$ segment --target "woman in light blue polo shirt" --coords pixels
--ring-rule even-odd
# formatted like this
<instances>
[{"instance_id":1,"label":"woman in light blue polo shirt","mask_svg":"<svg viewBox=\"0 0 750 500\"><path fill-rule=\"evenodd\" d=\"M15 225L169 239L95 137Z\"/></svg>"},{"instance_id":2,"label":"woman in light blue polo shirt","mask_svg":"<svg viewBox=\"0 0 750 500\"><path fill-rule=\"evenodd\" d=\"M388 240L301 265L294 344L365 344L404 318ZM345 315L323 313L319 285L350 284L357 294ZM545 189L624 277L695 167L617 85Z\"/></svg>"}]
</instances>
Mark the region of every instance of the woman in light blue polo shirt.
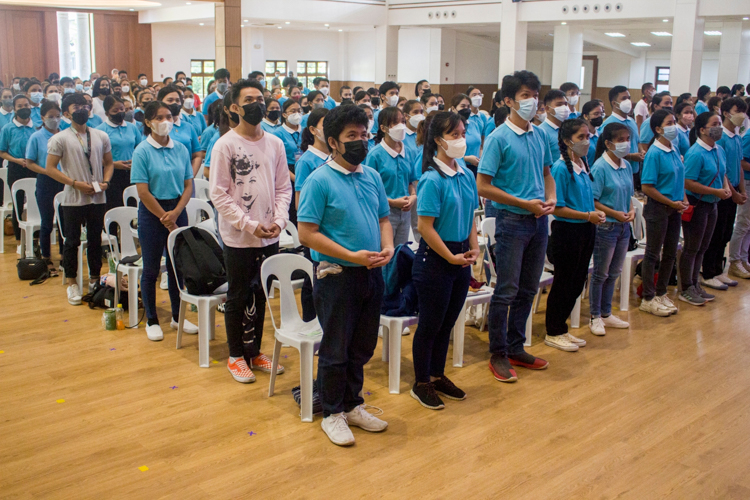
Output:
<instances>
[{"instance_id":1,"label":"woman in light blue polo shirt","mask_svg":"<svg viewBox=\"0 0 750 500\"><path fill-rule=\"evenodd\" d=\"M467 149L466 154L463 159L472 173L476 177L478 163L483 142L483 133L485 124L483 118L477 114L472 115L471 104L470 98L465 94L456 94L451 101L451 111L455 112L463 117L466 122L466 135Z\"/></svg>"},{"instance_id":2,"label":"woman in light blue polo shirt","mask_svg":"<svg viewBox=\"0 0 750 500\"><path fill-rule=\"evenodd\" d=\"M677 128L678 136L675 142L681 155L684 157L690 147L689 134L695 120L695 112L692 105L689 101L684 101L676 105L675 110L675 114L677 121Z\"/></svg>"},{"instance_id":3,"label":"woman in light blue polo shirt","mask_svg":"<svg viewBox=\"0 0 750 500\"><path fill-rule=\"evenodd\" d=\"M302 118L301 107L297 100L289 99L282 104L282 125L271 132L282 140L285 149L286 159L290 174L293 190L295 181L295 167L297 160L301 157L303 152L300 148L301 142L302 129L300 125ZM290 208L289 213L290 221L296 225L297 221L297 213L296 206L294 203Z\"/></svg>"},{"instance_id":4,"label":"woman in light blue polo shirt","mask_svg":"<svg viewBox=\"0 0 750 500\"><path fill-rule=\"evenodd\" d=\"M269 98L265 100L266 108L266 115L262 121L261 124L262 129L266 132L273 133L274 130L281 126L281 107L277 99Z\"/></svg>"},{"instance_id":5,"label":"woman in light blue polo shirt","mask_svg":"<svg viewBox=\"0 0 750 500\"><path fill-rule=\"evenodd\" d=\"M203 114L195 110L195 97L193 91L187 87L183 92L183 97L182 108L180 112L180 118L193 126L199 139L206 127L206 122Z\"/></svg>"},{"instance_id":6,"label":"woman in light blue polo shirt","mask_svg":"<svg viewBox=\"0 0 750 500\"><path fill-rule=\"evenodd\" d=\"M678 269L681 287L679 299L692 305L700 306L716 298L701 288L699 277L704 255L710 243L717 220L717 202L731 197L730 183L726 176L727 172L726 152L715 143L722 138L722 121L719 115L709 112L698 116L690 133L691 146L684 158L685 173L684 173L687 198L692 208L692 216L682 222L684 243Z\"/></svg>"},{"instance_id":7,"label":"woman in light blue polo shirt","mask_svg":"<svg viewBox=\"0 0 750 500\"><path fill-rule=\"evenodd\" d=\"M124 121L125 114L123 99L110 95L105 98L103 104L106 117L105 122L96 128L103 131L109 136L111 145L114 165L114 170L107 193L106 206L107 211L113 208L123 206L123 192L131 184L130 177L130 171L134 151L143 139L138 127L132 123Z\"/></svg>"},{"instance_id":8,"label":"woman in light blue polo shirt","mask_svg":"<svg viewBox=\"0 0 750 500\"><path fill-rule=\"evenodd\" d=\"M474 212L478 205L478 194L474 176L456 161L465 155L466 145L464 120L456 113L440 112L431 118L425 144L423 174L420 179L417 209L419 216L419 230L422 236L414 261L412 275L419 299L420 323L414 336L413 349L415 382L410 395L425 407L434 410L445 407L437 392L452 400L462 400L466 398L465 392L457 387L446 377L444 372L451 331L461 312L469 288L471 269L479 254Z\"/></svg>"},{"instance_id":9,"label":"woman in light blue polo shirt","mask_svg":"<svg viewBox=\"0 0 750 500\"><path fill-rule=\"evenodd\" d=\"M558 133L558 144L561 156L553 165L551 171L555 181L557 201L553 214L555 218L551 225L551 233L547 250L550 260L555 267L555 277L547 301L545 344L564 351L575 351L586 345L586 341L573 336L568 331L567 321L584 287L594 246L597 225L604 223L606 219L605 213L595 208L591 174L585 158L589 147L589 127L583 119L569 119L561 123Z\"/></svg>"},{"instance_id":10,"label":"woman in light blue polo shirt","mask_svg":"<svg viewBox=\"0 0 750 500\"><path fill-rule=\"evenodd\" d=\"M11 122L14 116L13 101L13 94L12 89L8 88L0 90L0 131L7 124Z\"/></svg>"},{"instance_id":11,"label":"woman in light blue polo shirt","mask_svg":"<svg viewBox=\"0 0 750 500\"><path fill-rule=\"evenodd\" d=\"M603 101L596 99L583 104L581 116L587 123L589 127L589 139L590 143L589 147L589 151L586 157L589 166L593 166L596 160L596 151L599 138L599 132L598 128L602 125L604 114Z\"/></svg>"},{"instance_id":12,"label":"woman in light blue polo shirt","mask_svg":"<svg viewBox=\"0 0 750 500\"><path fill-rule=\"evenodd\" d=\"M629 324L612 314L612 298L617 280L621 273L631 234L630 222L635 219L635 211L632 205L634 189L631 165L624 159L630 149L630 130L622 123L612 122L604 128L597 144L596 159L592 167L593 185L593 195L596 208L606 214L606 222L597 227L593 256L594 269L589 296L591 318L590 330L593 335L606 335L605 327L618 328L628 328Z\"/></svg>"},{"instance_id":13,"label":"woman in light blue polo shirt","mask_svg":"<svg viewBox=\"0 0 750 500\"><path fill-rule=\"evenodd\" d=\"M394 245L404 244L408 241L411 218L410 212L415 206L417 198L414 182L418 179L414 176L413 159L403 142L406 135L406 129L403 112L395 106L390 106L382 110L378 115L378 131L375 140L377 144L368 154L365 163L379 173L384 184L389 204L391 208L389 218L394 234Z\"/></svg>"},{"instance_id":14,"label":"woman in light blue polo shirt","mask_svg":"<svg viewBox=\"0 0 750 500\"><path fill-rule=\"evenodd\" d=\"M672 96L667 92L663 92L653 96L650 105L650 112L652 114L660 109L665 109L672 112L673 106ZM639 135L639 146L645 153L651 143L654 136L650 126L650 118L646 118L640 126Z\"/></svg>"},{"instance_id":15,"label":"woman in light blue polo shirt","mask_svg":"<svg viewBox=\"0 0 750 500\"><path fill-rule=\"evenodd\" d=\"M163 340L163 331L159 325L155 296L156 282L159 275L161 258L164 253L169 233L177 227L186 226L188 222L185 208L191 196L193 174L188 149L170 136L173 124L173 114L169 106L159 100L146 105L144 116L144 131L147 137L135 150L132 162L131 181L136 184L141 203L138 208L138 232L142 252L143 270L141 281L141 292L147 319L146 333L150 341ZM179 290L170 257L167 252L168 287L171 304L171 328L178 329L180 299ZM197 327L185 321L184 329L186 333L197 333Z\"/></svg>"},{"instance_id":16,"label":"woman in light blue polo shirt","mask_svg":"<svg viewBox=\"0 0 750 500\"><path fill-rule=\"evenodd\" d=\"M698 90L697 95L697 99L696 103L695 108L696 115L709 111L707 100L711 92L710 87L706 85L702 85Z\"/></svg>"},{"instance_id":17,"label":"woman in light blue polo shirt","mask_svg":"<svg viewBox=\"0 0 750 500\"><path fill-rule=\"evenodd\" d=\"M45 174L45 169L47 157L47 144L50 138L59 131L59 124L61 120L61 108L54 102L43 102L40 111L44 126L30 136L26 149L26 168L37 174L36 190L35 195L41 218L41 226L39 236L39 241L42 258L46 261L51 277L56 277L58 274L51 259L51 241L50 236L54 228L54 219L55 215L54 204L54 197L63 190L63 184ZM60 253L62 256L63 244L62 237L58 239Z\"/></svg>"},{"instance_id":18,"label":"woman in light blue polo shirt","mask_svg":"<svg viewBox=\"0 0 750 500\"><path fill-rule=\"evenodd\" d=\"M404 141L404 144L409 152L415 157L420 149L416 144L417 130L419 123L425 119L424 106L419 100L410 100L404 103L403 112L405 116L406 134Z\"/></svg>"},{"instance_id":19,"label":"woman in light blue polo shirt","mask_svg":"<svg viewBox=\"0 0 750 500\"><path fill-rule=\"evenodd\" d=\"M684 167L679 151L665 135L671 135L676 128L676 120L671 111L662 109L655 112L650 118L650 126L655 136L644 159L641 177L642 189L649 199L644 208L647 238L645 256L642 266L643 288L643 298L639 310L661 317L676 313L677 309L667 294L667 288L674 266L680 233L682 212L689 208L684 189ZM660 260L658 282L654 284L656 265Z\"/></svg>"},{"instance_id":20,"label":"woman in light blue polo shirt","mask_svg":"<svg viewBox=\"0 0 750 500\"><path fill-rule=\"evenodd\" d=\"M201 151L199 139L194 127L181 119L182 101L182 95L180 90L172 85L168 85L160 90L157 96L157 100L165 103L169 107L173 114L173 126L170 136L174 140L183 144L191 155L191 161L194 177L197 173L203 159L204 153Z\"/></svg>"},{"instance_id":21,"label":"woman in light blue polo shirt","mask_svg":"<svg viewBox=\"0 0 750 500\"><path fill-rule=\"evenodd\" d=\"M41 84L31 79L25 86L25 92L31 103L31 118L35 128L41 127L42 125L41 111L40 107L44 96Z\"/></svg>"},{"instance_id":22,"label":"woman in light blue polo shirt","mask_svg":"<svg viewBox=\"0 0 750 500\"><path fill-rule=\"evenodd\" d=\"M374 126L374 113L372 107L368 104L360 104L356 106L365 111L368 119L368 151L370 151L376 146L375 139L375 135L371 131Z\"/></svg>"}]
</instances>

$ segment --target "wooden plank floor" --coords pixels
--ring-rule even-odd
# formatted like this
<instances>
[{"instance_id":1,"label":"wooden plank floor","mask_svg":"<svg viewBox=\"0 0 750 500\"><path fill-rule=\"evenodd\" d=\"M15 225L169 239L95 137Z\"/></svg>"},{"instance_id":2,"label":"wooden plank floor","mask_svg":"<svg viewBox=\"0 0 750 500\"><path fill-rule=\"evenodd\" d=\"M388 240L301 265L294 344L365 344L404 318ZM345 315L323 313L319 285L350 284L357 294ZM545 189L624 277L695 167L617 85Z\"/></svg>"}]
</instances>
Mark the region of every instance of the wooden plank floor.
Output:
<instances>
[{"instance_id":1,"label":"wooden plank floor","mask_svg":"<svg viewBox=\"0 0 750 500\"><path fill-rule=\"evenodd\" d=\"M611 331L605 338L593 337L586 326L575 331L590 343L576 354L554 350L537 341L529 351L550 361L550 369L540 372L519 371L519 383L498 384L488 372L488 334L467 327L465 368L447 367L447 374L469 394L464 402L450 402L439 413L422 408L407 394L413 377L410 336L403 338L402 395L388 394L387 365L380 360L381 344L366 369L367 403L383 408L390 428L382 435L353 430L358 444L345 450L331 444L320 428L320 417L311 424L302 424L289 390L300 382L296 350L282 349L286 373L277 378L277 395L268 398L268 375L260 373L255 384L241 385L231 379L225 368L228 353L222 314L217 314L217 340L211 343L211 368L197 366L197 337L186 336L184 349L175 351L175 332L166 329L164 342L148 342L144 329L112 332L101 330L101 312L68 305L59 277L34 288L16 278L14 244L6 237L5 254L0 255L0 438L0 498L146 498L439 498L608 499L613 498L750 499L750 343L748 339L749 282L719 296L714 304L699 309L682 304L680 315L664 319L641 314L632 300L629 331ZM158 302L165 325L167 293L158 290ZM534 319L536 334L544 330L544 305ZM272 332L266 327L264 349L271 353ZM589 309L585 302L583 325Z\"/></svg>"}]
</instances>

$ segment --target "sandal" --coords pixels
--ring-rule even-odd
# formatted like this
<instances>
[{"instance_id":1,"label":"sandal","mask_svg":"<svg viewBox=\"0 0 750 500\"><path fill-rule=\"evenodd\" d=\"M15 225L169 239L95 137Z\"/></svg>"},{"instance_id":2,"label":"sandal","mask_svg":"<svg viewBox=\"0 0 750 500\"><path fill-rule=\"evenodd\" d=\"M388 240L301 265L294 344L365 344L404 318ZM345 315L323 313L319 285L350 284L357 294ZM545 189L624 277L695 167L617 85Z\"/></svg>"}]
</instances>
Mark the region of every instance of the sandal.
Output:
<instances>
[{"instance_id":1,"label":"sandal","mask_svg":"<svg viewBox=\"0 0 750 500\"><path fill-rule=\"evenodd\" d=\"M60 276L58 271L54 266L54 264L51 259L46 259L46 262L48 267L49 277L56 277Z\"/></svg>"}]
</instances>

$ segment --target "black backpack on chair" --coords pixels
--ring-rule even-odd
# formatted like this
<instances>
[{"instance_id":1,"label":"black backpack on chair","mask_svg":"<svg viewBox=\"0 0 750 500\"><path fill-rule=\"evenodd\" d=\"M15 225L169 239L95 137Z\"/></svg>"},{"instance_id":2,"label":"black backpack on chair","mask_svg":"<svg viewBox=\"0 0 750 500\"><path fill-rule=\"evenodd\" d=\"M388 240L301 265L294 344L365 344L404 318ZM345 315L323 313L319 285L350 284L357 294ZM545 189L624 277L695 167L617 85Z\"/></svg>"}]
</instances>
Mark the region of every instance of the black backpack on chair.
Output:
<instances>
[{"instance_id":1,"label":"black backpack on chair","mask_svg":"<svg viewBox=\"0 0 750 500\"><path fill-rule=\"evenodd\" d=\"M222 251L215 238L205 230L193 226L181 232L176 238L173 252L176 270L182 278L188 293L195 295L210 295L219 287L227 282Z\"/></svg>"}]
</instances>

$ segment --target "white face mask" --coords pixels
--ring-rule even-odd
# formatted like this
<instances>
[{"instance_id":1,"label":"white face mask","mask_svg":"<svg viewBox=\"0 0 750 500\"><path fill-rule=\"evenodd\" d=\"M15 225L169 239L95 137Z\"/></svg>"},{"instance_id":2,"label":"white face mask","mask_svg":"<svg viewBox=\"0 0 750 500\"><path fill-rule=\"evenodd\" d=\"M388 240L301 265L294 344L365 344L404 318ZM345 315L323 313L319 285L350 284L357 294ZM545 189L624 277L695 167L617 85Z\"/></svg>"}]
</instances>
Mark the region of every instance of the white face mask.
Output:
<instances>
[{"instance_id":1,"label":"white face mask","mask_svg":"<svg viewBox=\"0 0 750 500\"><path fill-rule=\"evenodd\" d=\"M421 121L422 122L425 118L426 117L422 114L417 114L419 115L414 115L409 118L409 122L412 127L417 128L417 127Z\"/></svg>"},{"instance_id":2,"label":"white face mask","mask_svg":"<svg viewBox=\"0 0 750 500\"><path fill-rule=\"evenodd\" d=\"M569 105L574 106L576 106L579 101L579 95L576 95L572 96L568 96L567 98Z\"/></svg>"},{"instance_id":3,"label":"white face mask","mask_svg":"<svg viewBox=\"0 0 750 500\"><path fill-rule=\"evenodd\" d=\"M321 130L316 128L314 134L317 139L324 143L326 142L325 139L324 132Z\"/></svg>"},{"instance_id":4,"label":"white face mask","mask_svg":"<svg viewBox=\"0 0 750 500\"><path fill-rule=\"evenodd\" d=\"M460 138L451 140L442 139L447 144L448 148L443 148L448 156L453 159L462 158L465 154L467 147L465 138Z\"/></svg>"},{"instance_id":5,"label":"white face mask","mask_svg":"<svg viewBox=\"0 0 750 500\"><path fill-rule=\"evenodd\" d=\"M536 116L537 118L540 122L544 122L545 121L547 117L547 113L545 112L540 114L539 114Z\"/></svg>"},{"instance_id":6,"label":"white face mask","mask_svg":"<svg viewBox=\"0 0 750 500\"><path fill-rule=\"evenodd\" d=\"M59 126L59 124L61 120L60 118L56 118L50 117L51 118L46 118L44 119L44 123L47 128L51 130L57 130Z\"/></svg>"},{"instance_id":7,"label":"white face mask","mask_svg":"<svg viewBox=\"0 0 750 500\"><path fill-rule=\"evenodd\" d=\"M17 91L20 90L20 84L18 83L13 83L12 86L13 89Z\"/></svg>"},{"instance_id":8,"label":"white face mask","mask_svg":"<svg viewBox=\"0 0 750 500\"><path fill-rule=\"evenodd\" d=\"M146 87L148 84L148 80L144 78L140 80L140 84L142 87Z\"/></svg>"},{"instance_id":9,"label":"white face mask","mask_svg":"<svg viewBox=\"0 0 750 500\"><path fill-rule=\"evenodd\" d=\"M439 109L437 105L433 106L426 107L425 114L428 114Z\"/></svg>"},{"instance_id":10,"label":"white face mask","mask_svg":"<svg viewBox=\"0 0 750 500\"><path fill-rule=\"evenodd\" d=\"M736 127L741 126L744 121L746 115L743 113L736 113L738 114L731 115L730 120Z\"/></svg>"},{"instance_id":11,"label":"white face mask","mask_svg":"<svg viewBox=\"0 0 750 500\"><path fill-rule=\"evenodd\" d=\"M555 118L556 118L561 121L565 121L568 117L570 113L569 107L566 105L563 105L556 107L553 109Z\"/></svg>"},{"instance_id":12,"label":"white face mask","mask_svg":"<svg viewBox=\"0 0 750 500\"><path fill-rule=\"evenodd\" d=\"M327 97L329 95L329 91L330 91L329 87L321 87L319 90L323 95Z\"/></svg>"},{"instance_id":13,"label":"white face mask","mask_svg":"<svg viewBox=\"0 0 750 500\"><path fill-rule=\"evenodd\" d=\"M130 89L129 85L122 85L121 88L121 94L128 94L130 90Z\"/></svg>"},{"instance_id":14,"label":"white face mask","mask_svg":"<svg viewBox=\"0 0 750 500\"><path fill-rule=\"evenodd\" d=\"M481 106L483 101L483 97L481 96L473 96L475 97L471 97L471 102L473 107L479 107Z\"/></svg>"},{"instance_id":15,"label":"white face mask","mask_svg":"<svg viewBox=\"0 0 750 500\"><path fill-rule=\"evenodd\" d=\"M632 109L632 103L630 99L628 99L619 103L619 108L625 115L629 114Z\"/></svg>"},{"instance_id":16,"label":"white face mask","mask_svg":"<svg viewBox=\"0 0 750 500\"><path fill-rule=\"evenodd\" d=\"M406 133L406 128L405 124L401 123L391 127L388 131L389 136L395 141L401 142L405 139Z\"/></svg>"},{"instance_id":17,"label":"white face mask","mask_svg":"<svg viewBox=\"0 0 750 500\"><path fill-rule=\"evenodd\" d=\"M194 107L194 98L186 98L183 103L183 107L188 110L192 110Z\"/></svg>"},{"instance_id":18,"label":"white face mask","mask_svg":"<svg viewBox=\"0 0 750 500\"><path fill-rule=\"evenodd\" d=\"M60 103L62 99L61 95L56 93L52 93L47 95L46 99L51 102Z\"/></svg>"},{"instance_id":19,"label":"white face mask","mask_svg":"<svg viewBox=\"0 0 750 500\"><path fill-rule=\"evenodd\" d=\"M389 106L393 107L397 106L399 98L399 96L397 95L392 95L387 97L386 96L386 101Z\"/></svg>"},{"instance_id":20,"label":"white face mask","mask_svg":"<svg viewBox=\"0 0 750 500\"><path fill-rule=\"evenodd\" d=\"M537 98L529 98L518 101L519 109L515 110L521 119L528 121L532 120L536 114L538 106L538 102Z\"/></svg>"},{"instance_id":21,"label":"white face mask","mask_svg":"<svg viewBox=\"0 0 750 500\"><path fill-rule=\"evenodd\" d=\"M165 120L158 122L152 122L151 127L153 132L160 136L167 136L171 133L173 126L173 122Z\"/></svg>"},{"instance_id":22,"label":"white face mask","mask_svg":"<svg viewBox=\"0 0 750 500\"><path fill-rule=\"evenodd\" d=\"M367 131L370 132L373 128L375 124L374 119L370 119L369 121L368 119L368 124Z\"/></svg>"},{"instance_id":23,"label":"white face mask","mask_svg":"<svg viewBox=\"0 0 750 500\"><path fill-rule=\"evenodd\" d=\"M299 125L303 116L299 113L294 113L290 115L289 115L286 120L292 125Z\"/></svg>"}]
</instances>

